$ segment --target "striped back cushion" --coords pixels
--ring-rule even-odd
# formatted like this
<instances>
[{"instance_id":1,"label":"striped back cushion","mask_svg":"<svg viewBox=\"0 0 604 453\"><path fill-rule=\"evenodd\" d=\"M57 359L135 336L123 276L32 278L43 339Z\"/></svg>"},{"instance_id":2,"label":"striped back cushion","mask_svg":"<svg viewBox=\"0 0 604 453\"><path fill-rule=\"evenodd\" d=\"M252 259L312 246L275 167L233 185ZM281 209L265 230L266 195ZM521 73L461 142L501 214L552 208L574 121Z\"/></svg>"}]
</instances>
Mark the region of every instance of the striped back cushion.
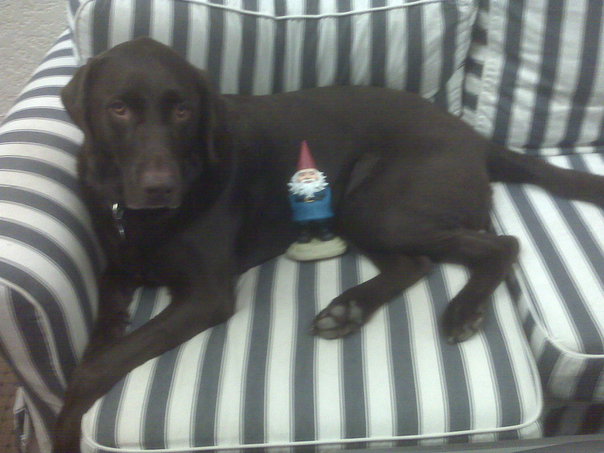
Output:
<instances>
[{"instance_id":1,"label":"striped back cushion","mask_svg":"<svg viewBox=\"0 0 604 453\"><path fill-rule=\"evenodd\" d=\"M150 36L170 46L201 68L206 68L223 93L264 94L328 85L376 85L418 92L453 112L460 113L463 68L476 9L473 0L430 0L416 1L394 0L319 0L297 1L269 0L107 0L85 1L76 9L76 2L72 0L74 34L80 62L121 42L140 36Z\"/></svg>"},{"instance_id":2,"label":"striped back cushion","mask_svg":"<svg viewBox=\"0 0 604 453\"><path fill-rule=\"evenodd\" d=\"M604 74L602 63L604 59L604 3L600 0L480 0L480 12L469 61L469 76L466 83L464 118L481 133L511 148L537 154L556 154L598 151L604 150Z\"/></svg>"}]
</instances>

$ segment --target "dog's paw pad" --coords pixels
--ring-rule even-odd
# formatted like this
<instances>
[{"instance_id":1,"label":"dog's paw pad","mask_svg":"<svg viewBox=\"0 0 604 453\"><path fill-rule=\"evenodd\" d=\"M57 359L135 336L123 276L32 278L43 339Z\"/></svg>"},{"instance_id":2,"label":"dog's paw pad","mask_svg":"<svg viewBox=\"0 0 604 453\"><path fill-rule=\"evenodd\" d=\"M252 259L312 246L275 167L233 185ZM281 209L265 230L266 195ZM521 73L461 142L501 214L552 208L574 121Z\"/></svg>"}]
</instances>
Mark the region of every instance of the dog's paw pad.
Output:
<instances>
[{"instance_id":1,"label":"dog's paw pad","mask_svg":"<svg viewBox=\"0 0 604 453\"><path fill-rule=\"evenodd\" d=\"M312 328L312 333L326 339L333 339L340 338L356 331L364 324L365 318L363 310L355 300L334 300L331 304L318 314L314 321Z\"/></svg>"},{"instance_id":2,"label":"dog's paw pad","mask_svg":"<svg viewBox=\"0 0 604 453\"><path fill-rule=\"evenodd\" d=\"M442 319L443 332L449 344L454 344L462 342L470 338L480 330L484 322L486 314L486 306L482 305L475 307L471 310L464 310L460 308L458 304L451 303L446 309Z\"/></svg>"}]
</instances>

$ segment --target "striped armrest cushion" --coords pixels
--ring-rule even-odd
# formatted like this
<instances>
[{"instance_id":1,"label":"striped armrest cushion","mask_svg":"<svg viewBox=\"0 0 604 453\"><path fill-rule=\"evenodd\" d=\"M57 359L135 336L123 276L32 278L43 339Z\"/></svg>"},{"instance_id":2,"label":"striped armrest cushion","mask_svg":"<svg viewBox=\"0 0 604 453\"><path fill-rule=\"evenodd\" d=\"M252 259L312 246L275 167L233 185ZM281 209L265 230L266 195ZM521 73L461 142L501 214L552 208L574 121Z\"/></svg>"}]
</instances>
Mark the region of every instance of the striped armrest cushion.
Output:
<instances>
[{"instance_id":1,"label":"striped armrest cushion","mask_svg":"<svg viewBox=\"0 0 604 453\"><path fill-rule=\"evenodd\" d=\"M481 133L516 150L543 155L604 151L604 71L601 66L604 59L604 5L601 1L489 0L480 0L480 11L468 65L469 77L465 80L464 117Z\"/></svg>"},{"instance_id":2,"label":"striped armrest cushion","mask_svg":"<svg viewBox=\"0 0 604 453\"><path fill-rule=\"evenodd\" d=\"M67 379L85 346L96 311L97 290L96 277L102 267L103 258L93 233L87 212L78 194L75 160L83 135L71 122L61 103L60 91L76 70L71 34L66 32L50 50L7 115L0 129L0 318L2 322L0 337L2 348L18 375L24 391L20 400L27 402L27 415L32 417L42 451L49 451L48 432L62 403L61 399ZM22 411L19 418L24 424L27 418Z\"/></svg>"},{"instance_id":3,"label":"striped armrest cushion","mask_svg":"<svg viewBox=\"0 0 604 453\"><path fill-rule=\"evenodd\" d=\"M98 0L82 2L73 19L75 37L81 62L119 43L141 35L150 36L171 46L199 67L207 69L223 93L264 94L328 85L377 85L414 91L434 100L454 113L460 113L463 69L476 10L473 0L431 0L409 1L364 0L350 1L319 0L307 1L259 0Z\"/></svg>"},{"instance_id":4,"label":"striped armrest cushion","mask_svg":"<svg viewBox=\"0 0 604 453\"><path fill-rule=\"evenodd\" d=\"M494 193L495 218L497 227L503 233L517 236L522 244L518 273L523 295L520 304L525 326L545 387L551 395L563 400L604 401L604 237L604 217L602 210L593 205L556 198L537 187L497 184ZM598 152L584 155L556 156L547 158L551 163L564 167L604 174L604 156Z\"/></svg>"},{"instance_id":5,"label":"striped armrest cushion","mask_svg":"<svg viewBox=\"0 0 604 453\"><path fill-rule=\"evenodd\" d=\"M601 1L576 2L571 0L558 2L491 0L480 0L480 7L467 66L464 99L464 119L484 134L503 144L530 153L553 154L604 151L604 71L596 64L604 60L604 7ZM594 206L557 199L536 188L511 185L496 185L494 202L496 225L501 232L519 237L522 247L518 274L523 294L520 304L533 351L538 360L539 370L548 393L562 400L604 401L604 320L601 302L604 292L604 281L601 276L604 265L603 245L599 237L604 225L601 211ZM551 163L603 174L602 154L596 153L583 156L551 157Z\"/></svg>"}]
</instances>

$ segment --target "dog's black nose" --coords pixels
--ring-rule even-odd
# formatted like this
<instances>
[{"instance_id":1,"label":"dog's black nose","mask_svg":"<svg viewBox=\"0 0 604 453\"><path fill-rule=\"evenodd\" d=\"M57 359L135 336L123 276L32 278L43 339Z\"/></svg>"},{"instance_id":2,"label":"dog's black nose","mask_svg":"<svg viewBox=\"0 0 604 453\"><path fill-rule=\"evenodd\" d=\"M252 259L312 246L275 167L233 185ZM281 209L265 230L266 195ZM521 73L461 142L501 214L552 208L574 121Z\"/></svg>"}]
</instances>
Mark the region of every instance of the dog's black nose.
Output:
<instances>
[{"instance_id":1,"label":"dog's black nose","mask_svg":"<svg viewBox=\"0 0 604 453\"><path fill-rule=\"evenodd\" d=\"M168 170L151 170L143 173L141 180L141 188L146 200L146 204L150 206L167 206L172 204L172 198L176 191L176 179L174 173Z\"/></svg>"}]
</instances>

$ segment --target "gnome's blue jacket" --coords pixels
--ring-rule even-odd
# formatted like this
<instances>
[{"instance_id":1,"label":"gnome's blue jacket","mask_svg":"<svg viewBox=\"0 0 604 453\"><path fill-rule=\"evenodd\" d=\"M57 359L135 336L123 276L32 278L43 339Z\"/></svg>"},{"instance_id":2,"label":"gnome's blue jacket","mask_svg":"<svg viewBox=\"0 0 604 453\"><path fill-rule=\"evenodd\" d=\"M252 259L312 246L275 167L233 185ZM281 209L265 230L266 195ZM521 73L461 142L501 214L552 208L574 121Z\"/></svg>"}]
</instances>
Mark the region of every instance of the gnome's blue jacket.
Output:
<instances>
[{"instance_id":1,"label":"gnome's blue jacket","mask_svg":"<svg viewBox=\"0 0 604 453\"><path fill-rule=\"evenodd\" d=\"M290 202L293 212L293 220L296 222L306 222L331 218L334 214L331 207L331 189L328 187L316 193L310 197L305 197L301 195L296 195L290 194Z\"/></svg>"}]
</instances>

